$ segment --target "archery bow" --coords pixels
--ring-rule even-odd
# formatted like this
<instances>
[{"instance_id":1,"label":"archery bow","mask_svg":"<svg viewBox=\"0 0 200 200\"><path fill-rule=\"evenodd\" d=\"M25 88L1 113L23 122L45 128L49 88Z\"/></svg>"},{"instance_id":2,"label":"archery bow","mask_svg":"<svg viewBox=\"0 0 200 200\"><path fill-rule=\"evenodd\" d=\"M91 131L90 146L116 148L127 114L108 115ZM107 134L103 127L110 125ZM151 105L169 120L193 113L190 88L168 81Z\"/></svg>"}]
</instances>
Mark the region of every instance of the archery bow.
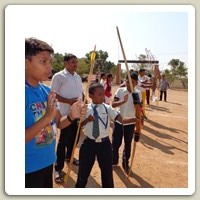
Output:
<instances>
[{"instance_id":1,"label":"archery bow","mask_svg":"<svg viewBox=\"0 0 200 200\"><path fill-rule=\"evenodd\" d=\"M138 104L134 107L136 107L136 117L139 119L139 123L136 124L136 128L134 142L133 148L131 156L131 159L130 170L128 174L128 178L129 178L133 163L135 153L136 149L136 145L139 140L139 139L141 132L141 118L140 107ZM120 35L118 27L115 28L117 28L117 32L121 48L125 64L127 72L129 82L131 90L131 93L133 93L133 89L134 89L133 87L131 78L130 73L128 66L127 61L124 50Z\"/></svg>"}]
</instances>

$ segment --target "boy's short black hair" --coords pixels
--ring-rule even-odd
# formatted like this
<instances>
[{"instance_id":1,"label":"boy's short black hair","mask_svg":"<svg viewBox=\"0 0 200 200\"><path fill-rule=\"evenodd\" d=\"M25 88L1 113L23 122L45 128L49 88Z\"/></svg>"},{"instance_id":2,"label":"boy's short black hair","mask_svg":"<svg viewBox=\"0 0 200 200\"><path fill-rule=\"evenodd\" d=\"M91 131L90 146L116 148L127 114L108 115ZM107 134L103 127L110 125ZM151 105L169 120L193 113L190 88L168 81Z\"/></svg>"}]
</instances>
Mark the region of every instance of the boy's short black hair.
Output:
<instances>
[{"instance_id":1,"label":"boy's short black hair","mask_svg":"<svg viewBox=\"0 0 200 200\"><path fill-rule=\"evenodd\" d=\"M47 51L53 54L54 52L53 48L50 45L43 41L36 38L30 37L32 38L26 38L25 41L25 58L27 59L31 59L31 57L36 55L42 51Z\"/></svg>"},{"instance_id":2,"label":"boy's short black hair","mask_svg":"<svg viewBox=\"0 0 200 200\"><path fill-rule=\"evenodd\" d=\"M107 78L109 78L113 77L113 76L110 72L108 75L107 73Z\"/></svg>"},{"instance_id":3,"label":"boy's short black hair","mask_svg":"<svg viewBox=\"0 0 200 200\"><path fill-rule=\"evenodd\" d=\"M143 68L139 69L139 72L143 72L147 71Z\"/></svg>"},{"instance_id":4,"label":"boy's short black hair","mask_svg":"<svg viewBox=\"0 0 200 200\"><path fill-rule=\"evenodd\" d=\"M94 94L94 93L97 88L101 88L104 89L103 85L99 83L92 83L91 85L90 83L89 90L89 94Z\"/></svg>"},{"instance_id":5,"label":"boy's short black hair","mask_svg":"<svg viewBox=\"0 0 200 200\"><path fill-rule=\"evenodd\" d=\"M136 81L138 81L138 74L134 72L130 73L131 80L132 79ZM126 79L128 79L128 75L126 75Z\"/></svg>"},{"instance_id":6,"label":"boy's short black hair","mask_svg":"<svg viewBox=\"0 0 200 200\"><path fill-rule=\"evenodd\" d=\"M101 78L106 75L105 73L101 73L101 77L100 75Z\"/></svg>"},{"instance_id":7,"label":"boy's short black hair","mask_svg":"<svg viewBox=\"0 0 200 200\"><path fill-rule=\"evenodd\" d=\"M74 58L76 59L78 58L74 55L70 53L68 55L67 53L64 57L64 61L68 61Z\"/></svg>"}]
</instances>

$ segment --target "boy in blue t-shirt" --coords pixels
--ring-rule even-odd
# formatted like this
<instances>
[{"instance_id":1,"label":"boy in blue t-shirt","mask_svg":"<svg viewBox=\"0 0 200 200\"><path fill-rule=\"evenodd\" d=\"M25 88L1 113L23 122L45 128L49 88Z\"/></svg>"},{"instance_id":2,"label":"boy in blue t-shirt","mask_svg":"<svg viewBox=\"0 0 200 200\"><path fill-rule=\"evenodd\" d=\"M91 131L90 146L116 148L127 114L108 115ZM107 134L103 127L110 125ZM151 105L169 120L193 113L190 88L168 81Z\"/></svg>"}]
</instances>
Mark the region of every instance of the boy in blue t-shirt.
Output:
<instances>
[{"instance_id":1,"label":"boy in blue t-shirt","mask_svg":"<svg viewBox=\"0 0 200 200\"><path fill-rule=\"evenodd\" d=\"M50 91L50 88L41 82L49 79L47 78L51 75L52 65L52 55L54 51L48 44L35 38L29 38L25 40L25 188L52 188L53 186L52 176L53 170L53 165L56 159L55 147L56 143L56 134L57 128L63 128L69 126L74 119L84 116L86 111L86 106L81 104L80 100L71 106L71 112L66 116L62 117L57 106L56 95L54 91Z\"/></svg>"}]
</instances>

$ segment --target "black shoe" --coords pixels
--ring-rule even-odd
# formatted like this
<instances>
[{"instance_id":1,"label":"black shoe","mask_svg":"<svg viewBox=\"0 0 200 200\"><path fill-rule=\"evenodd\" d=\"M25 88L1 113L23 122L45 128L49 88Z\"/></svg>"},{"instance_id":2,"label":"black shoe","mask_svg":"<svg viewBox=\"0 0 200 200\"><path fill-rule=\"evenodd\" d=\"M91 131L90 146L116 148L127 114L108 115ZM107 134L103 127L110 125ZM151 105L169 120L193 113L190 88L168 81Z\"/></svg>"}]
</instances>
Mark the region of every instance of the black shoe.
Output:
<instances>
[{"instance_id":1,"label":"black shoe","mask_svg":"<svg viewBox=\"0 0 200 200\"><path fill-rule=\"evenodd\" d=\"M111 165L116 166L118 165L118 162L112 162L114 163Z\"/></svg>"},{"instance_id":2,"label":"black shoe","mask_svg":"<svg viewBox=\"0 0 200 200\"><path fill-rule=\"evenodd\" d=\"M143 115L144 119L148 120L146 119L148 119L146 115L145 114Z\"/></svg>"},{"instance_id":3,"label":"black shoe","mask_svg":"<svg viewBox=\"0 0 200 200\"><path fill-rule=\"evenodd\" d=\"M54 178L55 182L60 184L63 183L64 183L64 173L61 171L55 171L54 174Z\"/></svg>"},{"instance_id":4,"label":"black shoe","mask_svg":"<svg viewBox=\"0 0 200 200\"><path fill-rule=\"evenodd\" d=\"M73 161L73 165L74 165L78 166L79 164L79 160L74 159ZM70 163L70 160L71 159L67 158L64 160L68 163Z\"/></svg>"},{"instance_id":5,"label":"black shoe","mask_svg":"<svg viewBox=\"0 0 200 200\"><path fill-rule=\"evenodd\" d=\"M74 165L79 166L79 160L74 160L73 163Z\"/></svg>"},{"instance_id":6,"label":"black shoe","mask_svg":"<svg viewBox=\"0 0 200 200\"><path fill-rule=\"evenodd\" d=\"M124 172L128 175L129 174L131 169L130 169L129 165L123 163L122 166L124 170Z\"/></svg>"}]
</instances>

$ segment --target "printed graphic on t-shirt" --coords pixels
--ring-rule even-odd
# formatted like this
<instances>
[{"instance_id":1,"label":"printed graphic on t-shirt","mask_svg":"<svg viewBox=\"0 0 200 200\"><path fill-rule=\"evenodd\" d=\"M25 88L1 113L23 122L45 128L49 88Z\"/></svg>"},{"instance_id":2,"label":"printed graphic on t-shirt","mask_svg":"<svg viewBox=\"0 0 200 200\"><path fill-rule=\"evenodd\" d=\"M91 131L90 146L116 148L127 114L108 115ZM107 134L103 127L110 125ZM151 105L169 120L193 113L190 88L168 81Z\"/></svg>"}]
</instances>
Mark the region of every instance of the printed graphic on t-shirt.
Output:
<instances>
[{"instance_id":1,"label":"printed graphic on t-shirt","mask_svg":"<svg viewBox=\"0 0 200 200\"><path fill-rule=\"evenodd\" d=\"M51 144L52 142L55 138L55 135L52 127L49 123L49 125L42 129L42 131L35 137L36 141L36 146L40 147L48 144Z\"/></svg>"},{"instance_id":2,"label":"printed graphic on t-shirt","mask_svg":"<svg viewBox=\"0 0 200 200\"><path fill-rule=\"evenodd\" d=\"M56 126L56 124L52 122L51 122L36 135L35 140L36 147L41 147L52 143L52 141L54 141L56 137L56 131L57 129L53 126ZM46 112L46 108L47 102L35 102L37 103L32 103L30 106L30 110L31 110L33 114L34 120L36 123Z\"/></svg>"}]
</instances>

